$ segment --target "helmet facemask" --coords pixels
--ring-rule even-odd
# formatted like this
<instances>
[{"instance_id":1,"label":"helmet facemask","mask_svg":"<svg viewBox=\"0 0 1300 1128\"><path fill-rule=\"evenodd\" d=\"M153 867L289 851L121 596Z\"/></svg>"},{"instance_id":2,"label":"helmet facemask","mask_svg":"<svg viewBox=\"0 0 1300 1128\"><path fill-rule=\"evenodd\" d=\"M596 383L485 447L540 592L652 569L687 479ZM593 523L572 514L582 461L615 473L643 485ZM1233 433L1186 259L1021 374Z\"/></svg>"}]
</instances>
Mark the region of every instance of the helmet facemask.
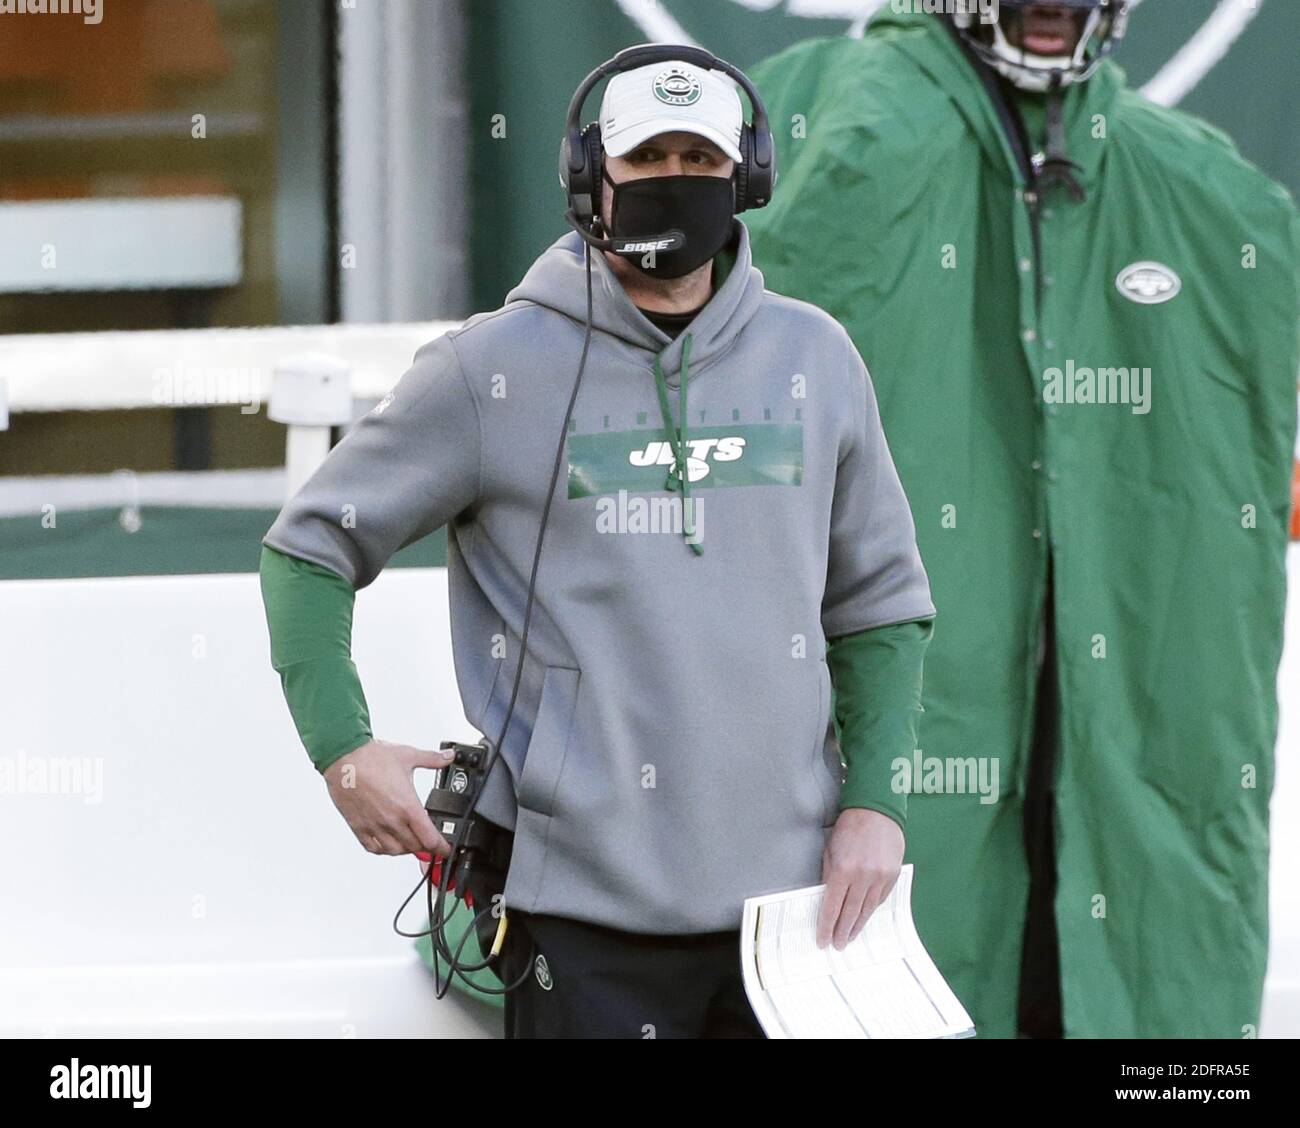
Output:
<instances>
[{"instance_id":1,"label":"helmet facemask","mask_svg":"<svg viewBox=\"0 0 1300 1128\"><path fill-rule=\"evenodd\" d=\"M1126 33L1129 10L1129 0L1001 0L992 23L985 22L974 9L975 5L958 5L952 20L962 37L981 59L1022 90L1042 92L1088 80ZM1056 56L1036 54L1023 46L1025 12L1032 7L1052 7L1069 10L1081 24L1078 40L1072 52ZM1013 37L1023 45L1013 45Z\"/></svg>"}]
</instances>

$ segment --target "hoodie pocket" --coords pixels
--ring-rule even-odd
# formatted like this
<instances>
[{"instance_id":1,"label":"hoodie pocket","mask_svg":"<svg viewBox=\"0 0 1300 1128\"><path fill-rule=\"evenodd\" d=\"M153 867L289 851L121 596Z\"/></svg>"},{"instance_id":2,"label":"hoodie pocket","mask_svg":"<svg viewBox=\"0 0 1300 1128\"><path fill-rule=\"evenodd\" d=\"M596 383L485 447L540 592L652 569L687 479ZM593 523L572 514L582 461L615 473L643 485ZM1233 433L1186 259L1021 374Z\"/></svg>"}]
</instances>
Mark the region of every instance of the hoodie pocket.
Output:
<instances>
[{"instance_id":1,"label":"hoodie pocket","mask_svg":"<svg viewBox=\"0 0 1300 1128\"><path fill-rule=\"evenodd\" d=\"M818 662L818 684L819 702L817 727L814 736L812 770L819 787L822 800L822 826L832 826L839 815L839 802L843 771L837 741L826 739L831 720L832 700L832 682L828 665L824 659Z\"/></svg>"},{"instance_id":2,"label":"hoodie pocket","mask_svg":"<svg viewBox=\"0 0 1300 1128\"><path fill-rule=\"evenodd\" d=\"M571 668L549 666L545 669L539 706L517 790L517 801L520 806L550 816L563 766L572 725L581 671Z\"/></svg>"}]
</instances>

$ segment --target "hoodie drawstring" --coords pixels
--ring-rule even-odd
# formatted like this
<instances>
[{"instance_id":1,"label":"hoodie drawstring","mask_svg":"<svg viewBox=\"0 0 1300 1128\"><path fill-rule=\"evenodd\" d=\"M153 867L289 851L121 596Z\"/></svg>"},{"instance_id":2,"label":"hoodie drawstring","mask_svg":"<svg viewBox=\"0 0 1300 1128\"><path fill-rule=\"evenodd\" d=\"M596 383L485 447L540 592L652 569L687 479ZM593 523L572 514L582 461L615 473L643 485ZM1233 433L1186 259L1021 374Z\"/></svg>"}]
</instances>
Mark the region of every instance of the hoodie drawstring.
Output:
<instances>
[{"instance_id":1,"label":"hoodie drawstring","mask_svg":"<svg viewBox=\"0 0 1300 1128\"><path fill-rule=\"evenodd\" d=\"M695 536L695 525L691 497L688 453L688 437L687 390L689 379L689 367L693 336L687 332L683 340L679 397L679 425L674 428L666 383L661 364L661 355L656 355L653 366L663 422L675 459L675 465L669 472L665 488L671 491L681 489L683 508L683 536L695 555L703 555L703 546Z\"/></svg>"}]
</instances>

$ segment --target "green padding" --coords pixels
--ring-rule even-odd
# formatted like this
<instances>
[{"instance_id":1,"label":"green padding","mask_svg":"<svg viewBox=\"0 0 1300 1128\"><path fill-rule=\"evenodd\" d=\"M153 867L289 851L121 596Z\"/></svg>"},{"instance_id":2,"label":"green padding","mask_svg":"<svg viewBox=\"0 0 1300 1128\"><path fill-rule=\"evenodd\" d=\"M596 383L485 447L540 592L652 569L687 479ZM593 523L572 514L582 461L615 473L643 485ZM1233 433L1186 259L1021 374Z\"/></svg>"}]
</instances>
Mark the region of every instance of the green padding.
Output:
<instances>
[{"instance_id":1,"label":"green padding","mask_svg":"<svg viewBox=\"0 0 1300 1128\"><path fill-rule=\"evenodd\" d=\"M271 509L211 509L180 507L160 507L141 510L138 531L128 532L120 520L121 509L58 511L53 528L44 527L42 515L0 518L0 579L25 579L258 572L262 538L279 512ZM387 567L446 566L446 530L440 530L392 556Z\"/></svg>"},{"instance_id":2,"label":"green padding","mask_svg":"<svg viewBox=\"0 0 1300 1128\"><path fill-rule=\"evenodd\" d=\"M462 904L458 903L444 929L449 950L454 953L472 919L472 913ZM455 976L452 981L456 989L495 1008L503 1008L503 996L495 994L487 994L470 986L459 976ZM459 959L460 963L470 965L480 963L484 958L476 936L472 934L466 942ZM499 990L502 985L496 975L489 971L485 970L466 974L476 983ZM416 940L415 947L422 961L432 970L432 941L427 935ZM445 977L448 973L447 961L443 958L440 962L441 974Z\"/></svg>"}]
</instances>

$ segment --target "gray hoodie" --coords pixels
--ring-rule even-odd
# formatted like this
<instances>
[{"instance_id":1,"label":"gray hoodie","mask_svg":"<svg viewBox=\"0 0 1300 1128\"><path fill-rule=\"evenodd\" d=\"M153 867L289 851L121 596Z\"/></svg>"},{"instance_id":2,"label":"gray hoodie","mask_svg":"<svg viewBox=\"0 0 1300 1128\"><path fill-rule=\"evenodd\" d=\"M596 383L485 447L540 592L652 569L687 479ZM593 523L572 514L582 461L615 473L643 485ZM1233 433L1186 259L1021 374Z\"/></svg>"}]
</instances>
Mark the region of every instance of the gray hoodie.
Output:
<instances>
[{"instance_id":1,"label":"gray hoodie","mask_svg":"<svg viewBox=\"0 0 1300 1128\"><path fill-rule=\"evenodd\" d=\"M883 435L869 376L845 331L817 308L766 291L738 220L734 268L686 332L673 342L637 310L600 254L593 252L595 333L546 536L521 690L508 737L478 809L516 834L506 905L646 933L690 933L736 928L746 896L818 882L826 832L837 816L842 767L834 732L825 639L934 614L909 510ZM542 254L503 306L424 346L394 392L353 428L276 520L264 543L367 586L400 547L447 524L452 637L458 687L469 722L495 740L509 700L538 523L583 342L586 305L583 243L568 233ZM677 478L674 452L685 383L688 481Z\"/></svg>"}]
</instances>

